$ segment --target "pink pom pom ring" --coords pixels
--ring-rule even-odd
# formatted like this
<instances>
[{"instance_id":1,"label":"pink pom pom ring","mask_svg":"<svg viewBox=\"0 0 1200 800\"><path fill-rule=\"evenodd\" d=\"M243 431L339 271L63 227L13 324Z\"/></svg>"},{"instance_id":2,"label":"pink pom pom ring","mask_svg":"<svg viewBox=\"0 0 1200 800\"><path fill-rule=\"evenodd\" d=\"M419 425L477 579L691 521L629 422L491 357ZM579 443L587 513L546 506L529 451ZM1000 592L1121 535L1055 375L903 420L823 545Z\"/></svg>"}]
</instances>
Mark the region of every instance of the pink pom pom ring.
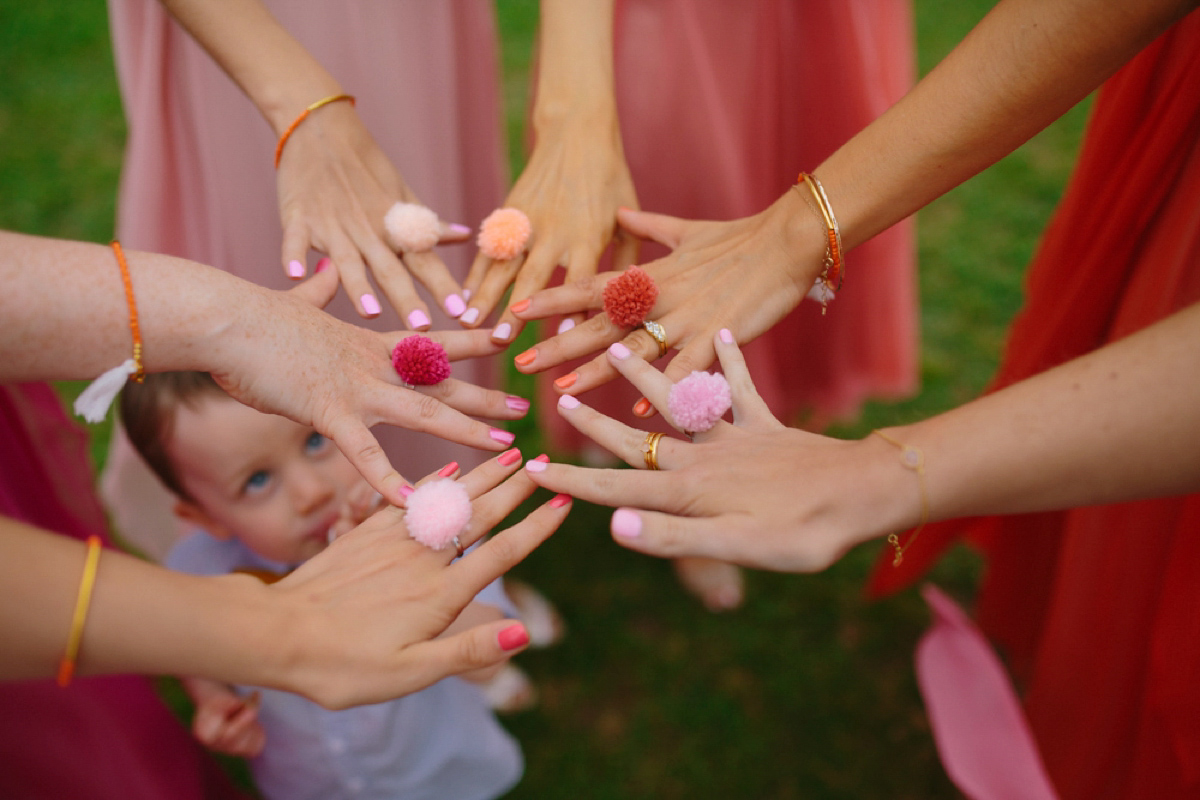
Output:
<instances>
[{"instance_id":1,"label":"pink pom pom ring","mask_svg":"<svg viewBox=\"0 0 1200 800\"><path fill-rule=\"evenodd\" d=\"M732 406L731 387L723 374L695 371L688 376L672 386L668 398L668 410L677 427L691 433L709 431Z\"/></svg>"},{"instance_id":2,"label":"pink pom pom ring","mask_svg":"<svg viewBox=\"0 0 1200 800\"><path fill-rule=\"evenodd\" d=\"M405 523L409 534L418 542L432 549L440 551L451 545L455 546L461 556L462 549L459 537L469 523L472 513L472 506L467 490L458 482L448 479L430 481L417 487L406 500Z\"/></svg>"},{"instance_id":3,"label":"pink pom pom ring","mask_svg":"<svg viewBox=\"0 0 1200 800\"><path fill-rule=\"evenodd\" d=\"M502 208L494 211L482 222L477 241L480 251L493 260L511 260L524 251L532 233L532 226L528 217L517 208Z\"/></svg>"},{"instance_id":4,"label":"pink pom pom ring","mask_svg":"<svg viewBox=\"0 0 1200 800\"><path fill-rule=\"evenodd\" d=\"M632 328L642 324L654 306L658 295L658 289L652 277L638 266L631 266L606 285L602 295L604 309L614 324L623 328Z\"/></svg>"},{"instance_id":5,"label":"pink pom pom ring","mask_svg":"<svg viewBox=\"0 0 1200 800\"><path fill-rule=\"evenodd\" d=\"M427 337L419 335L412 335L400 340L392 351L392 363L397 373L405 384L411 386L430 386L435 385L446 379L451 373L450 363L445 350L439 343Z\"/></svg>"},{"instance_id":6,"label":"pink pom pom ring","mask_svg":"<svg viewBox=\"0 0 1200 800\"><path fill-rule=\"evenodd\" d=\"M416 253L430 251L439 242L441 226L437 214L429 208L419 204L396 202L384 216L384 226L392 245L399 251Z\"/></svg>"}]
</instances>

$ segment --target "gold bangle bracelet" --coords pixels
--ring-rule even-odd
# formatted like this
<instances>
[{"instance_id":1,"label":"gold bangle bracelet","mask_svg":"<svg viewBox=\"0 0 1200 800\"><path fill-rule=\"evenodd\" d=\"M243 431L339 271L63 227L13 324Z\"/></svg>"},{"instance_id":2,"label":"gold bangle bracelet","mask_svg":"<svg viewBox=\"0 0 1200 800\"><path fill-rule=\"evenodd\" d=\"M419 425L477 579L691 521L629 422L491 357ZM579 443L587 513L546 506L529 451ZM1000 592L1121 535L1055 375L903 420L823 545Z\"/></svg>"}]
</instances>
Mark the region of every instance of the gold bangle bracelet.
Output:
<instances>
[{"instance_id":1,"label":"gold bangle bracelet","mask_svg":"<svg viewBox=\"0 0 1200 800\"><path fill-rule=\"evenodd\" d=\"M58 685L65 688L69 685L74 673L81 641L95 582L101 548L100 536L91 535L87 541L87 553L78 593L77 600L69 632L66 649L60 663L57 678Z\"/></svg>"}]
</instances>

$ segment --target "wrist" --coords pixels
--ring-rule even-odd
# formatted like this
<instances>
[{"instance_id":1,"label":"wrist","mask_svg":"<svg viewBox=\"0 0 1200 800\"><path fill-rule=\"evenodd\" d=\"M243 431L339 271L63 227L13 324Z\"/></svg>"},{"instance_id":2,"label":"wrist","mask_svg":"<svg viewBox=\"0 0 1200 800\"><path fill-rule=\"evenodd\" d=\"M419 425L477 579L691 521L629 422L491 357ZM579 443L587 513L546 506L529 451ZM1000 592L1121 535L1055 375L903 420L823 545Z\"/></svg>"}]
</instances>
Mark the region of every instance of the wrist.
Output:
<instances>
[{"instance_id":1,"label":"wrist","mask_svg":"<svg viewBox=\"0 0 1200 800\"><path fill-rule=\"evenodd\" d=\"M805 197L794 188L789 188L765 213L769 224L775 229L781 247L787 255L789 274L801 296L806 294L823 271L827 241L826 230L816 207L807 202Z\"/></svg>"}]
</instances>

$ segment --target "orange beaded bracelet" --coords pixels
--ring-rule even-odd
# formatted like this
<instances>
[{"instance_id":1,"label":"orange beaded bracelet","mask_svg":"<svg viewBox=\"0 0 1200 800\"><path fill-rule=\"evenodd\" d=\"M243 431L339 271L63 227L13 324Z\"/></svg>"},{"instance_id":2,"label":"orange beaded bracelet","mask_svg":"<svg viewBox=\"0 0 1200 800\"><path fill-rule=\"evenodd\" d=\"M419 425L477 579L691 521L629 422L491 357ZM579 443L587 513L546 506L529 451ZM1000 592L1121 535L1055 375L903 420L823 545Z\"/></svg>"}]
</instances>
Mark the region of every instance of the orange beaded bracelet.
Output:
<instances>
[{"instance_id":1,"label":"orange beaded bracelet","mask_svg":"<svg viewBox=\"0 0 1200 800\"><path fill-rule=\"evenodd\" d=\"M339 101L348 101L355 106L356 98L348 94L338 94L324 98L313 103L303 110L300 114L287 128L280 137L275 150L274 167L278 169L284 147L289 138L295 130L311 113L324 106Z\"/></svg>"},{"instance_id":2,"label":"orange beaded bracelet","mask_svg":"<svg viewBox=\"0 0 1200 800\"><path fill-rule=\"evenodd\" d=\"M819 280L829 295L840 290L844 276L843 250L839 226L823 187L814 174L801 172L795 185L798 190L802 183L806 185L813 197L827 230L828 243L823 264L824 268Z\"/></svg>"}]
</instances>

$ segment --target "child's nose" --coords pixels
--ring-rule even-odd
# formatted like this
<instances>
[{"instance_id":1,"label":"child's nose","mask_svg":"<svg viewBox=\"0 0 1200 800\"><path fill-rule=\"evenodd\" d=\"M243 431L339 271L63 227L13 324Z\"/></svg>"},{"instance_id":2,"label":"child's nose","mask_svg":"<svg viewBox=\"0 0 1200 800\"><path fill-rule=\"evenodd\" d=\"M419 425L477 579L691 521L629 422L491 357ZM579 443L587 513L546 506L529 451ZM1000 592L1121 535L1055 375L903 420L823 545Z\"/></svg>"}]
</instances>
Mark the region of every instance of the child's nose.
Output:
<instances>
[{"instance_id":1,"label":"child's nose","mask_svg":"<svg viewBox=\"0 0 1200 800\"><path fill-rule=\"evenodd\" d=\"M310 468L302 471L297 477L295 487L296 504L299 512L303 514L309 513L328 503L335 493L335 484L319 470Z\"/></svg>"}]
</instances>

